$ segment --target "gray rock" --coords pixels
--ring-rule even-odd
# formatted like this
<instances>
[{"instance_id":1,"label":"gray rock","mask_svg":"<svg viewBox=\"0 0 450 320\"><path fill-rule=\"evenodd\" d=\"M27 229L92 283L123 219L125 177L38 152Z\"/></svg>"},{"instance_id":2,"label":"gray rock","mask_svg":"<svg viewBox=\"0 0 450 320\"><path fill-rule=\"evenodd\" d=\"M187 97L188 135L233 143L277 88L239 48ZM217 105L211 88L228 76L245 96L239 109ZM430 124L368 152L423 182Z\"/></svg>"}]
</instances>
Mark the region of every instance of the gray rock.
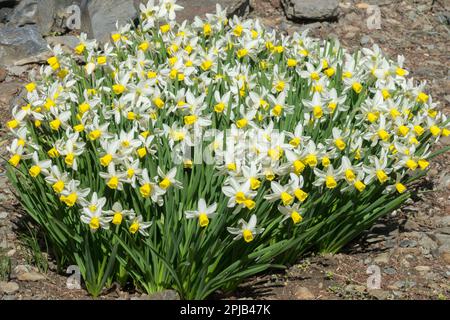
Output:
<instances>
[{"instance_id":1,"label":"gray rock","mask_svg":"<svg viewBox=\"0 0 450 320\"><path fill-rule=\"evenodd\" d=\"M387 239L384 246L387 248L394 248L396 245L396 243L394 239Z\"/></svg>"},{"instance_id":2,"label":"gray rock","mask_svg":"<svg viewBox=\"0 0 450 320\"><path fill-rule=\"evenodd\" d=\"M180 300L180 298L178 294L175 290L163 290L163 291L155 293L151 295L146 296L146 300Z\"/></svg>"},{"instance_id":3,"label":"gray rock","mask_svg":"<svg viewBox=\"0 0 450 320\"><path fill-rule=\"evenodd\" d=\"M37 15L38 1L36 0L22 0L14 9L11 15L8 20L11 25L16 26L23 26L29 24L35 24Z\"/></svg>"},{"instance_id":4,"label":"gray rock","mask_svg":"<svg viewBox=\"0 0 450 320\"><path fill-rule=\"evenodd\" d=\"M134 5L134 0L90 0L87 5L87 9L89 20L89 25L82 25L82 31L86 31L91 38L95 38L102 42L106 42L110 40L110 36L116 29L116 22L119 21L119 26L128 23L138 16L138 12Z\"/></svg>"},{"instance_id":5,"label":"gray rock","mask_svg":"<svg viewBox=\"0 0 450 320\"><path fill-rule=\"evenodd\" d=\"M373 290L369 290L368 292L370 296L375 298L378 300L385 300L389 298L390 293L387 291L380 289L371 289Z\"/></svg>"},{"instance_id":6,"label":"gray rock","mask_svg":"<svg viewBox=\"0 0 450 320\"><path fill-rule=\"evenodd\" d=\"M386 240L384 236L374 235L369 235L367 239L366 240L367 243L375 243Z\"/></svg>"},{"instance_id":7,"label":"gray rock","mask_svg":"<svg viewBox=\"0 0 450 320\"><path fill-rule=\"evenodd\" d=\"M10 65L12 66L7 66L8 74L11 75L19 77L20 76L24 75L29 69L29 65L20 65L22 66L16 65Z\"/></svg>"},{"instance_id":8,"label":"gray rock","mask_svg":"<svg viewBox=\"0 0 450 320\"><path fill-rule=\"evenodd\" d=\"M421 272L426 272L430 271L431 267L427 266L416 266L415 269L416 271Z\"/></svg>"},{"instance_id":9,"label":"gray rock","mask_svg":"<svg viewBox=\"0 0 450 320\"><path fill-rule=\"evenodd\" d=\"M442 227L444 228L440 228L436 230L436 233L448 235L450 235L450 227Z\"/></svg>"},{"instance_id":10,"label":"gray rock","mask_svg":"<svg viewBox=\"0 0 450 320\"><path fill-rule=\"evenodd\" d=\"M314 294L306 287L298 287L295 292L294 294L297 300L311 300L315 298Z\"/></svg>"},{"instance_id":11,"label":"gray rock","mask_svg":"<svg viewBox=\"0 0 450 320\"><path fill-rule=\"evenodd\" d=\"M0 23L7 23L9 20L9 18L12 14L14 9L6 7L4 8L0 8Z\"/></svg>"},{"instance_id":12,"label":"gray rock","mask_svg":"<svg viewBox=\"0 0 450 320\"><path fill-rule=\"evenodd\" d=\"M438 246L435 241L432 240L429 236L425 235L423 235L420 239L418 243L422 249L422 251L424 254L428 254L437 249L438 247Z\"/></svg>"},{"instance_id":13,"label":"gray rock","mask_svg":"<svg viewBox=\"0 0 450 320\"><path fill-rule=\"evenodd\" d=\"M444 252L450 253L450 244L446 244L439 246L436 251L439 254L446 253Z\"/></svg>"},{"instance_id":14,"label":"gray rock","mask_svg":"<svg viewBox=\"0 0 450 320\"><path fill-rule=\"evenodd\" d=\"M446 11L439 13L437 16L438 21L443 24L450 25L450 12Z\"/></svg>"},{"instance_id":15,"label":"gray rock","mask_svg":"<svg viewBox=\"0 0 450 320\"><path fill-rule=\"evenodd\" d=\"M0 212L0 219L4 219L7 218L8 214L8 212L2 211L4 212ZM2 81L1 79L0 81Z\"/></svg>"},{"instance_id":16,"label":"gray rock","mask_svg":"<svg viewBox=\"0 0 450 320\"><path fill-rule=\"evenodd\" d=\"M21 59L28 59L31 61L41 59L41 55L48 51L47 44L35 25L26 25L26 26L15 28L17 27L7 26L0 27L0 64L6 65L11 64Z\"/></svg>"},{"instance_id":17,"label":"gray rock","mask_svg":"<svg viewBox=\"0 0 450 320\"><path fill-rule=\"evenodd\" d=\"M36 55L17 60L14 63L14 65L19 66L21 66L33 64L41 64L46 63L46 60L53 54L49 51L45 51Z\"/></svg>"},{"instance_id":18,"label":"gray rock","mask_svg":"<svg viewBox=\"0 0 450 320\"><path fill-rule=\"evenodd\" d=\"M27 98L27 91L23 85L23 83L17 90L13 96L9 98L9 106L11 110L15 106L22 106L27 103L26 96Z\"/></svg>"},{"instance_id":19,"label":"gray rock","mask_svg":"<svg viewBox=\"0 0 450 320\"><path fill-rule=\"evenodd\" d=\"M369 36L365 35L363 35L360 40L360 44L364 46L365 45L369 44L372 40Z\"/></svg>"},{"instance_id":20,"label":"gray rock","mask_svg":"<svg viewBox=\"0 0 450 320\"><path fill-rule=\"evenodd\" d=\"M450 236L449 234L445 234L437 233L435 236L437 243L441 245L446 245L450 246Z\"/></svg>"},{"instance_id":21,"label":"gray rock","mask_svg":"<svg viewBox=\"0 0 450 320\"><path fill-rule=\"evenodd\" d=\"M13 276L19 280L22 281L38 281L46 279L47 278L43 275L37 272L35 267L28 265L17 265L14 269Z\"/></svg>"},{"instance_id":22,"label":"gray rock","mask_svg":"<svg viewBox=\"0 0 450 320\"><path fill-rule=\"evenodd\" d=\"M416 9L419 13L426 12L424 11L429 11L430 9L429 5L425 4L420 4L422 5L418 5Z\"/></svg>"},{"instance_id":23,"label":"gray rock","mask_svg":"<svg viewBox=\"0 0 450 320\"><path fill-rule=\"evenodd\" d=\"M415 21L417 18L419 16L415 13L417 12L411 11L410 10L407 14L407 16L410 20Z\"/></svg>"},{"instance_id":24,"label":"gray rock","mask_svg":"<svg viewBox=\"0 0 450 320\"><path fill-rule=\"evenodd\" d=\"M395 269L391 267L387 267L383 269L383 271L384 273L389 275L393 275L397 273Z\"/></svg>"},{"instance_id":25,"label":"gray rock","mask_svg":"<svg viewBox=\"0 0 450 320\"><path fill-rule=\"evenodd\" d=\"M4 83L0 83L0 105L3 106L9 107L15 95L18 94L23 86L24 85L18 82L2 82Z\"/></svg>"},{"instance_id":26,"label":"gray rock","mask_svg":"<svg viewBox=\"0 0 450 320\"><path fill-rule=\"evenodd\" d=\"M335 0L282 0L281 2L283 6L285 14L289 19L298 20L323 20L336 19L338 15L338 9L339 1Z\"/></svg>"},{"instance_id":27,"label":"gray rock","mask_svg":"<svg viewBox=\"0 0 450 320\"><path fill-rule=\"evenodd\" d=\"M33 24L37 25L40 32L45 36L54 33L63 33L71 29L67 24L67 20L76 16L74 15L81 14L76 18L82 23L85 16L87 0L22 0L15 8L9 19L8 24L15 26L22 26L28 24ZM76 5L78 9L72 10L72 5ZM81 26L77 26L79 29Z\"/></svg>"},{"instance_id":28,"label":"gray rock","mask_svg":"<svg viewBox=\"0 0 450 320\"><path fill-rule=\"evenodd\" d=\"M400 240L399 246L403 248L412 248L417 246L417 241L413 240L405 239L401 241Z\"/></svg>"},{"instance_id":29,"label":"gray rock","mask_svg":"<svg viewBox=\"0 0 450 320\"><path fill-rule=\"evenodd\" d=\"M444 98L446 101L450 103L450 95L445 95ZM448 77L450 80L450 71L449 69Z\"/></svg>"},{"instance_id":30,"label":"gray rock","mask_svg":"<svg viewBox=\"0 0 450 320\"><path fill-rule=\"evenodd\" d=\"M46 38L47 43L53 47L53 46L60 45L64 48L65 47L68 49L73 50L79 43L79 39L75 36L69 35L65 35L67 36L50 36Z\"/></svg>"},{"instance_id":31,"label":"gray rock","mask_svg":"<svg viewBox=\"0 0 450 320\"><path fill-rule=\"evenodd\" d=\"M416 222L411 219L408 219L404 225L403 224L403 229L408 232L415 231L419 230L420 228L420 227Z\"/></svg>"},{"instance_id":32,"label":"gray rock","mask_svg":"<svg viewBox=\"0 0 450 320\"><path fill-rule=\"evenodd\" d=\"M0 293L8 294L12 294L18 291L19 289L19 285L15 282L10 282L0 281Z\"/></svg>"},{"instance_id":33,"label":"gray rock","mask_svg":"<svg viewBox=\"0 0 450 320\"><path fill-rule=\"evenodd\" d=\"M361 285L356 285L350 284L345 287L345 291L348 293L353 294L361 294L366 292L366 287Z\"/></svg>"},{"instance_id":34,"label":"gray rock","mask_svg":"<svg viewBox=\"0 0 450 320\"><path fill-rule=\"evenodd\" d=\"M46 279L47 278L43 275L39 273L34 271L29 271L31 272L26 272L17 274L17 279L20 281L38 281Z\"/></svg>"},{"instance_id":35,"label":"gray rock","mask_svg":"<svg viewBox=\"0 0 450 320\"><path fill-rule=\"evenodd\" d=\"M63 33L71 29L78 28L88 25L87 16L87 11L86 6L87 2L93 0L39 0L36 21L42 34L47 35L58 33ZM80 26L71 25L69 29L68 20L72 20L75 16L80 22ZM74 11L72 6L76 6L78 9ZM75 15L80 14L79 18Z\"/></svg>"},{"instance_id":36,"label":"gray rock","mask_svg":"<svg viewBox=\"0 0 450 320\"><path fill-rule=\"evenodd\" d=\"M178 0L177 3L178 4L185 8L177 13L177 21L180 22L187 20L192 21L195 16L203 17L207 13L214 13L216 10L216 3L220 3L223 8L227 8L227 15L230 17L234 15L243 16L249 12L250 8L250 0L198 0L194 1L190 0Z\"/></svg>"},{"instance_id":37,"label":"gray rock","mask_svg":"<svg viewBox=\"0 0 450 320\"><path fill-rule=\"evenodd\" d=\"M403 289L411 288L415 286L417 284L413 281L403 280L398 280L400 281L396 281L393 285L389 286L394 290Z\"/></svg>"},{"instance_id":38,"label":"gray rock","mask_svg":"<svg viewBox=\"0 0 450 320\"><path fill-rule=\"evenodd\" d=\"M374 258L374 260L373 260L375 264L385 264L389 263L389 253L387 252L383 252Z\"/></svg>"}]
</instances>

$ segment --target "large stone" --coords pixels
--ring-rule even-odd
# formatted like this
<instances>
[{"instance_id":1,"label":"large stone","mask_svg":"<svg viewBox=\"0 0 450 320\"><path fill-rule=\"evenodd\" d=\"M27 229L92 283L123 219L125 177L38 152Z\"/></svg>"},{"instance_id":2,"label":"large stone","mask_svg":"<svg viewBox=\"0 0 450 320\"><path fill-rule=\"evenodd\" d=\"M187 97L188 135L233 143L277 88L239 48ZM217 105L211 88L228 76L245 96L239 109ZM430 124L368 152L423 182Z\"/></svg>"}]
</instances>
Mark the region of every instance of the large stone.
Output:
<instances>
[{"instance_id":1,"label":"large stone","mask_svg":"<svg viewBox=\"0 0 450 320\"><path fill-rule=\"evenodd\" d=\"M443 226L450 226L450 216L445 216L439 219L439 224Z\"/></svg>"},{"instance_id":2,"label":"large stone","mask_svg":"<svg viewBox=\"0 0 450 320\"><path fill-rule=\"evenodd\" d=\"M435 241L434 241L428 236L424 234L420 239L419 242L419 244L422 249L422 253L424 254L428 254L437 249L438 247L438 246Z\"/></svg>"},{"instance_id":3,"label":"large stone","mask_svg":"<svg viewBox=\"0 0 450 320\"><path fill-rule=\"evenodd\" d=\"M8 24L14 26L22 26L28 24L36 24L39 30L44 36L54 34L63 33L71 29L80 29L82 24L87 0L22 0L14 9L13 13L8 18ZM69 26L66 21L74 17L76 17L76 21L80 21L80 25Z\"/></svg>"},{"instance_id":4,"label":"large stone","mask_svg":"<svg viewBox=\"0 0 450 320\"><path fill-rule=\"evenodd\" d=\"M14 268L13 273L14 276L20 281L37 281L44 280L45 276L36 271L36 268L29 265L18 265Z\"/></svg>"},{"instance_id":5,"label":"large stone","mask_svg":"<svg viewBox=\"0 0 450 320\"><path fill-rule=\"evenodd\" d=\"M227 9L227 14L229 17L235 15L241 16L247 13L250 8L250 0L201 0L197 1L187 0L180 0L176 3L180 5L185 8L177 13L177 21L181 22L185 20L189 20L192 21L195 16L204 17L206 13L216 13L216 4L219 3L223 9Z\"/></svg>"},{"instance_id":6,"label":"large stone","mask_svg":"<svg viewBox=\"0 0 450 320\"><path fill-rule=\"evenodd\" d=\"M111 33L113 33L116 29L116 22L118 22L119 26L128 23L138 16L138 11L136 8L133 0L90 0L87 5L87 12L89 20L88 24L82 24L81 29L82 31L87 32L90 38L94 38L102 42L109 41Z\"/></svg>"},{"instance_id":7,"label":"large stone","mask_svg":"<svg viewBox=\"0 0 450 320\"><path fill-rule=\"evenodd\" d=\"M48 35L56 33L61 33L73 29L78 30L83 28L83 25L87 25L89 24L87 20L86 13L87 2L92 0L39 0L38 3L36 22L38 25L40 30L43 35ZM67 20L69 20L78 23L68 24Z\"/></svg>"},{"instance_id":8,"label":"large stone","mask_svg":"<svg viewBox=\"0 0 450 320\"><path fill-rule=\"evenodd\" d=\"M368 290L368 292L370 296L375 298L378 300L386 300L389 298L390 294L389 292L381 289L370 289L372 290Z\"/></svg>"},{"instance_id":9,"label":"large stone","mask_svg":"<svg viewBox=\"0 0 450 320\"><path fill-rule=\"evenodd\" d=\"M45 278L45 276L39 273L34 271L29 271L31 272L26 272L20 273L17 275L17 279L20 281L37 281L44 280Z\"/></svg>"},{"instance_id":10,"label":"large stone","mask_svg":"<svg viewBox=\"0 0 450 320\"><path fill-rule=\"evenodd\" d=\"M315 299L315 297L313 293L306 287L298 287L295 292L294 294L296 298L296 299L303 300L310 300Z\"/></svg>"},{"instance_id":11,"label":"large stone","mask_svg":"<svg viewBox=\"0 0 450 320\"><path fill-rule=\"evenodd\" d=\"M390 257L389 252L383 252L375 257L374 260L373 260L375 264L388 264L389 262Z\"/></svg>"},{"instance_id":12,"label":"large stone","mask_svg":"<svg viewBox=\"0 0 450 320\"><path fill-rule=\"evenodd\" d=\"M1 293L8 294L12 294L18 291L19 290L19 286L17 283L13 282L8 282L0 281L0 295Z\"/></svg>"},{"instance_id":13,"label":"large stone","mask_svg":"<svg viewBox=\"0 0 450 320\"><path fill-rule=\"evenodd\" d=\"M296 20L329 20L336 19L338 15L338 9L339 1L335 0L281 0L286 15L289 19Z\"/></svg>"},{"instance_id":14,"label":"large stone","mask_svg":"<svg viewBox=\"0 0 450 320\"><path fill-rule=\"evenodd\" d=\"M63 49L67 49L71 51L79 44L79 40L76 36L70 35L66 35L64 36L52 36L46 37L46 40L49 45L53 47L53 46L60 45Z\"/></svg>"},{"instance_id":15,"label":"large stone","mask_svg":"<svg viewBox=\"0 0 450 320\"><path fill-rule=\"evenodd\" d=\"M11 15L8 19L10 24L16 26L23 26L27 24L35 24L37 15L38 0L22 0L14 9Z\"/></svg>"},{"instance_id":16,"label":"large stone","mask_svg":"<svg viewBox=\"0 0 450 320\"><path fill-rule=\"evenodd\" d=\"M5 107L9 109L11 102L16 95L20 93L21 89L24 85L18 82L2 82L4 83L0 83L0 107L2 107L6 111Z\"/></svg>"},{"instance_id":17,"label":"large stone","mask_svg":"<svg viewBox=\"0 0 450 320\"><path fill-rule=\"evenodd\" d=\"M0 8L0 23L7 23L9 20L9 18L12 14L13 13L13 9L8 7L3 7L5 8Z\"/></svg>"},{"instance_id":18,"label":"large stone","mask_svg":"<svg viewBox=\"0 0 450 320\"><path fill-rule=\"evenodd\" d=\"M448 234L443 234L439 233L435 235L437 242L441 245L445 245L450 246L450 235Z\"/></svg>"},{"instance_id":19,"label":"large stone","mask_svg":"<svg viewBox=\"0 0 450 320\"><path fill-rule=\"evenodd\" d=\"M0 65L14 64L15 61L23 59L27 59L33 63L34 56L39 61L43 58L39 57L44 53L48 51L47 44L38 30L37 26L33 25L25 25L27 26L20 27L6 26L0 27Z\"/></svg>"}]
</instances>

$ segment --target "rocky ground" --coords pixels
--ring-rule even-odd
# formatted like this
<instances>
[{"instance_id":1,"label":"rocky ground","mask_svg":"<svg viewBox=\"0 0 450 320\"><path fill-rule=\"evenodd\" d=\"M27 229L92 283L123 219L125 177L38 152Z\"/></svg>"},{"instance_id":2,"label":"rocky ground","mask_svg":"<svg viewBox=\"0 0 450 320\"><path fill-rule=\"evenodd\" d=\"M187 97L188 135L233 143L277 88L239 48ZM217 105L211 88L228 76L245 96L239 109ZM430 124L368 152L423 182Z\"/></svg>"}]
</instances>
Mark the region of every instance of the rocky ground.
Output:
<instances>
[{"instance_id":1,"label":"rocky ground","mask_svg":"<svg viewBox=\"0 0 450 320\"><path fill-rule=\"evenodd\" d=\"M350 244L340 254L308 256L281 272L264 274L249 280L231 294L216 294L214 299L450 299L450 153L438 156L433 162L428 177L416 184L413 198L399 210L377 222L370 230ZM337 37L345 47L353 50L376 43L388 55L394 59L399 53L406 57L405 66L415 79L427 80L434 101L440 101L440 108L450 115L450 2L446 0L377 0L327 1L337 5L317 11L323 1L267 0L229 0L221 2L232 6L238 14L259 18L267 26L288 34L309 28L312 36L323 38ZM29 231L30 225L10 189L4 173L0 168L0 288L0 299L91 299L83 289L67 289L67 275L58 271L42 252L46 245L42 243L40 249L33 248L33 232ZM7 136L3 125L9 118L10 106L16 99L30 70L37 67L43 56L39 45L35 56L1 66L2 56L8 54L0 36L0 152L3 169ZM65 43L70 47L72 32L57 30L58 23L52 23L49 34L44 34L43 26L30 23L27 28L37 28L44 36L41 40L51 43ZM126 292L113 288L99 299L173 299L177 296L170 291L152 297L134 292ZM381 10L380 29L370 29L366 21L374 14L372 4ZM2 2L13 3L18 1L0 1L0 23L6 23L14 10L2 10ZM316 3L309 17L296 6ZM203 0L203 6L187 7L192 12L212 7L212 1ZM450 139L446 138L436 145L437 149L450 145ZM5 31L5 25L0 24L0 34ZM93 10L86 15L92 19Z\"/></svg>"}]
</instances>

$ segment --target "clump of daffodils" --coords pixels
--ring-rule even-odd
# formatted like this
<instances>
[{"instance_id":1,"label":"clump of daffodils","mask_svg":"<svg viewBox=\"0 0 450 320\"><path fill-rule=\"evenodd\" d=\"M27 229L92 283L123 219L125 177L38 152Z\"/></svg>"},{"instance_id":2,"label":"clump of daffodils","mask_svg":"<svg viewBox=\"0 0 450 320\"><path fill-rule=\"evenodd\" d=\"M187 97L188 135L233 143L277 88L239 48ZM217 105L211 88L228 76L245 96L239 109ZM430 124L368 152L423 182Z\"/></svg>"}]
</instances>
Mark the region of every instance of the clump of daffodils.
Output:
<instances>
[{"instance_id":1,"label":"clump of daffodils","mask_svg":"<svg viewBox=\"0 0 450 320\"><path fill-rule=\"evenodd\" d=\"M194 242L217 241L216 249L233 246L244 253L278 240L295 239L321 221L327 221L350 201L368 201L365 207L383 195L393 200L408 191L407 180L429 167L430 147L441 137L450 134L447 120L426 90L425 83L416 83L409 78L400 55L396 61L388 60L377 46L350 54L336 42L314 40L305 33L285 36L266 29L256 20L227 19L226 11L217 6L217 12L182 24L175 22L175 12L181 8L172 0L160 0L158 4L141 5L141 22L138 26L125 25L111 35L111 42L103 45L82 35L73 54L66 54L58 46L53 49L54 55L27 86L26 102L14 108L11 120L7 124L14 138L9 148L11 173L49 196L53 205L68 213L39 212L35 215L55 215L63 223L70 223L82 237L85 233L114 233L125 243L152 241L153 249L159 247L160 238L180 236L182 254ZM347 218L353 214L351 205L346 212ZM126 257L119 262L128 266ZM357 219L346 223L357 225Z\"/></svg>"}]
</instances>

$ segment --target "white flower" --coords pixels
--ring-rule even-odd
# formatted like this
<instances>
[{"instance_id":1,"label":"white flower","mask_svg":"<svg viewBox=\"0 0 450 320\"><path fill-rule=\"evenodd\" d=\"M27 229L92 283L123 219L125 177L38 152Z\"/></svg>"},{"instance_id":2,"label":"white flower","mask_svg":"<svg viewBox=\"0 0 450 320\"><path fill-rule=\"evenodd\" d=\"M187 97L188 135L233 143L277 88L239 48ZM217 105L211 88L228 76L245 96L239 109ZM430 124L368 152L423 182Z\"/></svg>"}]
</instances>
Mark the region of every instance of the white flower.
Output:
<instances>
[{"instance_id":1,"label":"white flower","mask_svg":"<svg viewBox=\"0 0 450 320\"><path fill-rule=\"evenodd\" d=\"M132 221L135 217L135 213L133 209L127 210L123 209L123 208L120 202L115 202L113 205L111 210L107 210L103 213L107 216L113 217L112 218L111 222L116 225L120 225L122 222L124 217Z\"/></svg>"},{"instance_id":2,"label":"white flower","mask_svg":"<svg viewBox=\"0 0 450 320\"><path fill-rule=\"evenodd\" d=\"M103 205L102 206L98 205L93 211L92 208L90 208L84 207L82 210L81 221L89 225L91 231L95 231L100 228L105 229L109 229L109 222L113 219L110 217L104 216L103 213L102 209Z\"/></svg>"},{"instance_id":3,"label":"white flower","mask_svg":"<svg viewBox=\"0 0 450 320\"><path fill-rule=\"evenodd\" d=\"M35 151L32 156L33 165L32 165L29 170L29 174L34 178L36 177L41 173L45 174L43 175L48 175L49 173L47 169L52 165L51 160L39 160L39 157L36 151Z\"/></svg>"},{"instance_id":4,"label":"white flower","mask_svg":"<svg viewBox=\"0 0 450 320\"><path fill-rule=\"evenodd\" d=\"M143 216L139 215L135 217L130 217L130 220L128 220L130 233L134 234L137 232L144 236L148 236L150 234L145 230L148 229L152 224L152 222L144 222L142 217Z\"/></svg>"},{"instance_id":5,"label":"white flower","mask_svg":"<svg viewBox=\"0 0 450 320\"><path fill-rule=\"evenodd\" d=\"M222 189L223 192L229 199L227 206L232 207L236 206L236 203L240 207L246 206L248 209L252 209L255 207L255 203L252 199L256 196L257 192L251 191L250 188L250 181L247 181L241 184L234 179L230 177L227 181L228 185L223 186Z\"/></svg>"},{"instance_id":6,"label":"white flower","mask_svg":"<svg viewBox=\"0 0 450 320\"><path fill-rule=\"evenodd\" d=\"M200 227L206 227L209 223L209 219L213 218L216 215L217 203L213 203L211 206L207 206L205 199L201 198L200 198L198 202L198 209L196 210L189 211L185 211L185 215L187 219L198 218L199 222Z\"/></svg>"},{"instance_id":7,"label":"white flower","mask_svg":"<svg viewBox=\"0 0 450 320\"><path fill-rule=\"evenodd\" d=\"M248 222L242 219L241 218L238 222L241 226L238 228L231 227L227 227L228 232L234 235L237 235L232 239L234 240L238 240L244 237L244 241L248 243L254 240L255 235L262 233L265 229L263 228L256 227L257 222L257 218L255 214L253 214L250 218Z\"/></svg>"},{"instance_id":8,"label":"white flower","mask_svg":"<svg viewBox=\"0 0 450 320\"><path fill-rule=\"evenodd\" d=\"M159 14L160 17L166 17L166 16L171 20L175 20L176 16L175 11L179 11L183 9L183 7L179 5L176 4L176 0L160 0L160 6L159 4L160 9Z\"/></svg>"},{"instance_id":9,"label":"white flower","mask_svg":"<svg viewBox=\"0 0 450 320\"><path fill-rule=\"evenodd\" d=\"M284 216L281 222L285 221L288 219L292 219L292 223L296 224L300 223L303 219L302 215L304 211L304 209L299 207L300 204L297 203L291 206L284 206L278 205L278 209Z\"/></svg>"},{"instance_id":10,"label":"white flower","mask_svg":"<svg viewBox=\"0 0 450 320\"><path fill-rule=\"evenodd\" d=\"M164 190L166 190L172 185L176 188L182 189L182 183L179 181L175 179L175 177L177 173L177 168L175 167L170 170L166 173L165 174L159 166L158 166L157 170L158 174L161 179L159 183L159 187Z\"/></svg>"},{"instance_id":11,"label":"white flower","mask_svg":"<svg viewBox=\"0 0 450 320\"><path fill-rule=\"evenodd\" d=\"M123 182L126 182L126 173L124 172L116 172L116 165L112 162L108 165L107 169L107 173L105 172L100 172L100 177L106 180L106 184L110 189L119 190L123 190Z\"/></svg>"}]
</instances>

